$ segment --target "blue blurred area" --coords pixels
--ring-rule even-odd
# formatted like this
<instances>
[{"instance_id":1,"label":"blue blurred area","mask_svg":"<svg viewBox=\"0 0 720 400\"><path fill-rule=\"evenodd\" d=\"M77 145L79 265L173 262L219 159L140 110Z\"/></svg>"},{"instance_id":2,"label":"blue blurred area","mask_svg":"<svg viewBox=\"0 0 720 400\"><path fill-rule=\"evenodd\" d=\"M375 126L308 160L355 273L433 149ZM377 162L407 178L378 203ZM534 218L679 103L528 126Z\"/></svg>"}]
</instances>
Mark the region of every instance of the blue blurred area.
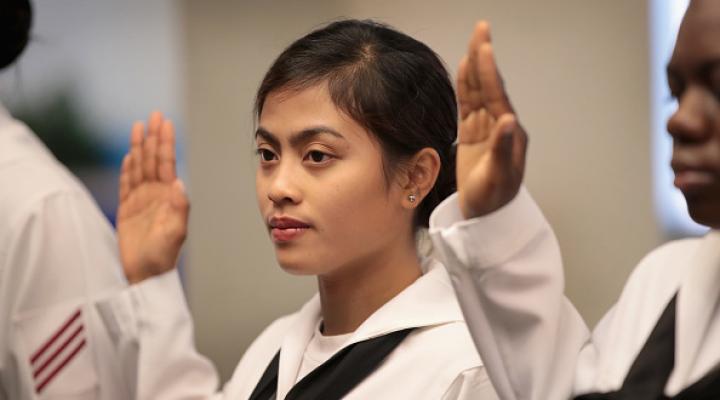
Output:
<instances>
[{"instance_id":1,"label":"blue blurred area","mask_svg":"<svg viewBox=\"0 0 720 400\"><path fill-rule=\"evenodd\" d=\"M153 109L162 111L174 121L177 132L179 172L183 170L183 123L181 116L183 73L182 38L179 4L173 0L109 2L89 2L82 0L33 0L34 19L31 43L17 63L0 74L0 99L14 116L28 124L59 160L85 183L110 221L114 224L117 205L117 180L122 158L127 150L130 129L134 121L145 119Z\"/></svg>"},{"instance_id":2,"label":"blue blurred area","mask_svg":"<svg viewBox=\"0 0 720 400\"><path fill-rule=\"evenodd\" d=\"M45 144L60 162L70 169L88 188L111 223L115 225L117 202L117 183L122 160L129 147L128 139L132 121L109 127L96 127L85 115L71 90L64 90L32 104L22 104L13 106L10 110L14 117L26 123L30 128ZM183 140L178 140L178 164L183 165ZM182 137L183 125L176 126L178 137Z\"/></svg>"}]
</instances>

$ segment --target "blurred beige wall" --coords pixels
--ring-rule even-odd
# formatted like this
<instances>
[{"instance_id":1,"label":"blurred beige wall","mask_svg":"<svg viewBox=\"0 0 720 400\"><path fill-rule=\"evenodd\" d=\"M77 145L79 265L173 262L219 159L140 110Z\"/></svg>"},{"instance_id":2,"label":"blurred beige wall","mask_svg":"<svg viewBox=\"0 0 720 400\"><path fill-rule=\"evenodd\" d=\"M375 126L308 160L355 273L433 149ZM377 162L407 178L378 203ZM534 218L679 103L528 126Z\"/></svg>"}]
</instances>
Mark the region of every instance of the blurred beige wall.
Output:
<instances>
[{"instance_id":1,"label":"blurred beige wall","mask_svg":"<svg viewBox=\"0 0 720 400\"><path fill-rule=\"evenodd\" d=\"M271 246L257 212L254 194L254 160L252 141L252 99L265 69L286 45L310 29L338 17L377 18L429 44L444 58L453 72L466 47L475 19L484 18L491 20L498 59L521 120L532 137L526 182L556 231L564 255L567 277L567 292L590 324L594 324L618 295L624 280L639 258L662 240L652 213L651 193L647 15L646 1L493 1L487 0L443 2L425 0L261 1L184 1L183 8L187 47L186 111L190 192L193 204L188 252L187 287L196 325L199 349L214 360L226 380L249 343L272 319L295 310L315 291L313 279L287 276L276 265Z\"/></svg>"}]
</instances>

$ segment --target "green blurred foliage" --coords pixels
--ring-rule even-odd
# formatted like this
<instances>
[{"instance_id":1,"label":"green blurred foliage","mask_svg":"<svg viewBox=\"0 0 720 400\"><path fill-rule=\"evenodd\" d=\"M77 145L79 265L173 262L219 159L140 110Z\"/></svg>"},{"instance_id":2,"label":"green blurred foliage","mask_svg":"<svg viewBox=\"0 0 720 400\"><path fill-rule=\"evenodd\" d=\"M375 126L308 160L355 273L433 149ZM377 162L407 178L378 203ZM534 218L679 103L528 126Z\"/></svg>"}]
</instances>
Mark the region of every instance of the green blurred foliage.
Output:
<instances>
[{"instance_id":1,"label":"green blurred foliage","mask_svg":"<svg viewBox=\"0 0 720 400\"><path fill-rule=\"evenodd\" d=\"M77 102L68 90L61 90L48 97L46 101L30 105L26 104L16 107L13 111L14 116L28 125L47 146L59 161L71 169L98 166L102 161L102 155L98 142L94 139L93 130L89 123L80 110Z\"/></svg>"}]
</instances>

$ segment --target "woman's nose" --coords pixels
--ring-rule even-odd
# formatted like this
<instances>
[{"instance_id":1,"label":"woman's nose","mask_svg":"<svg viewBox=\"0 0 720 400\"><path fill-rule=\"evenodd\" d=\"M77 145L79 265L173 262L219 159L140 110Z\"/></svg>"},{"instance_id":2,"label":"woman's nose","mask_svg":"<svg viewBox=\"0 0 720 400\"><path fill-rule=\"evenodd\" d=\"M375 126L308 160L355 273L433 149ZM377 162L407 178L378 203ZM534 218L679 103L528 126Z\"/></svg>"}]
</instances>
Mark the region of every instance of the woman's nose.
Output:
<instances>
[{"instance_id":1,"label":"woman's nose","mask_svg":"<svg viewBox=\"0 0 720 400\"><path fill-rule=\"evenodd\" d=\"M271 178L268 193L268 198L277 205L288 203L295 204L300 202L301 198L301 192L292 166L288 165L281 165L280 164Z\"/></svg>"}]
</instances>

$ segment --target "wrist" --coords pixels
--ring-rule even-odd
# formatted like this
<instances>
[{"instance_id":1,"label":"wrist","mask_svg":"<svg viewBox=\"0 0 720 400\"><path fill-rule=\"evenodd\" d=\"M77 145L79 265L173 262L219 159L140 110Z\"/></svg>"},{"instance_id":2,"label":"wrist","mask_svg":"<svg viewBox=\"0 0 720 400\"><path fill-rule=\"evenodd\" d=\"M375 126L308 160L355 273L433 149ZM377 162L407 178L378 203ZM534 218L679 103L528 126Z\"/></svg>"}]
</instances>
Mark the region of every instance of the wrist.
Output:
<instances>
[{"instance_id":1,"label":"wrist","mask_svg":"<svg viewBox=\"0 0 720 400\"><path fill-rule=\"evenodd\" d=\"M127 271L126 270L125 275L127 280L130 285L136 284L141 282L151 277L152 276L146 273L137 272L131 273Z\"/></svg>"}]
</instances>

